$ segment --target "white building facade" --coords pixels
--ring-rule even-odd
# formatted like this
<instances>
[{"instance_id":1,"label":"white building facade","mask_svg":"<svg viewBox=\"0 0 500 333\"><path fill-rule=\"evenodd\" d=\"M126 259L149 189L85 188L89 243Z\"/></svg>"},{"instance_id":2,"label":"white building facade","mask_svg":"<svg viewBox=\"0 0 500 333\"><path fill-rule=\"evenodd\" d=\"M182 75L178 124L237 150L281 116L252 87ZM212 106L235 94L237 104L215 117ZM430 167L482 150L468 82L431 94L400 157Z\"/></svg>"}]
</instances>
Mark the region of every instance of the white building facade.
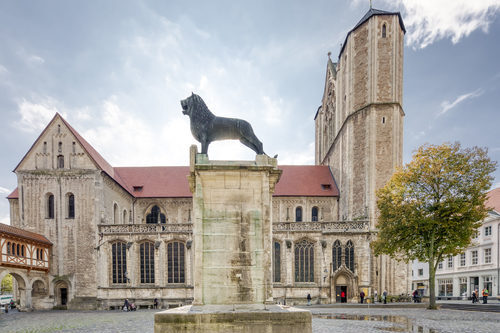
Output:
<instances>
[{"instance_id":1,"label":"white building facade","mask_svg":"<svg viewBox=\"0 0 500 333\"><path fill-rule=\"evenodd\" d=\"M491 300L499 297L500 293L500 249L499 245L500 235L500 213L498 213L495 204L496 196L500 196L500 188L490 191L488 205L496 208L489 212L473 241L471 246L467 248L465 252L453 257L448 257L438 264L435 277L436 295L437 299L470 299L474 290L477 289L481 296L481 292L485 287ZM412 286L414 290L418 289L421 295L429 296L428 279L428 264L415 261L412 266Z\"/></svg>"}]
</instances>

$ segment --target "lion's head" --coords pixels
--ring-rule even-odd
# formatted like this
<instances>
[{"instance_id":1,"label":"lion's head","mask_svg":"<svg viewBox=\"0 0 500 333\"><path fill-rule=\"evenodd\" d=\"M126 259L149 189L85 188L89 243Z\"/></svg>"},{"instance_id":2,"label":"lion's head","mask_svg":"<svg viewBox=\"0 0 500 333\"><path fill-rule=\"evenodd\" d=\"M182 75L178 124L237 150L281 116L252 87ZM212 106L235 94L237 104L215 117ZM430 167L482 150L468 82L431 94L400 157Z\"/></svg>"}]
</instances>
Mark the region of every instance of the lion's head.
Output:
<instances>
[{"instance_id":1,"label":"lion's head","mask_svg":"<svg viewBox=\"0 0 500 333\"><path fill-rule=\"evenodd\" d=\"M194 115L196 117L194 118L208 119L214 116L210 111L201 97L193 93L192 95L185 99L180 101L182 108L182 113L189 116L191 119Z\"/></svg>"}]
</instances>

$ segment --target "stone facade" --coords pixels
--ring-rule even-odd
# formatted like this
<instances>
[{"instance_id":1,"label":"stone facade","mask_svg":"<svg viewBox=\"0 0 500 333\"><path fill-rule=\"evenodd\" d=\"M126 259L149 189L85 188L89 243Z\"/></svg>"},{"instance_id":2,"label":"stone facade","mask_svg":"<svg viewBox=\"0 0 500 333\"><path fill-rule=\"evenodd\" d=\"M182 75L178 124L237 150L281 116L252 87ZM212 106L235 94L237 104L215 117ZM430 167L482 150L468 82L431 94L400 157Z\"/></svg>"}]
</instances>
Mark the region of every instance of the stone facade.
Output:
<instances>
[{"instance_id":1,"label":"stone facade","mask_svg":"<svg viewBox=\"0 0 500 333\"><path fill-rule=\"evenodd\" d=\"M375 237L377 212L374 193L385 183L402 160L403 120L402 100L403 26L398 13L372 13L364 18L348 35L337 64L328 61L324 97L316 118L316 166L298 167L306 175L326 167L328 180L315 174L311 177L319 189L312 194L304 184L289 182L285 167L281 182L289 185L286 190L276 192L272 198L273 297L275 302L291 304L305 303L308 293L316 303L357 302L361 289L369 296L377 289L379 296L385 288L391 294L409 293L408 268L385 257L375 258L368 244ZM44 235L53 243L50 271L46 279L47 298L52 305L73 308L108 308L122 305L125 297L141 306L152 306L155 297L163 307L193 303L193 200L189 191L170 191L178 188L181 181L187 182L188 168L184 174L173 167L144 168L133 171L111 167L60 115L56 115L15 169L19 187L10 197L11 225ZM155 177L166 178L164 172L170 172L169 180L156 192L148 192L148 187L155 186ZM67 289L67 304L63 304L61 292Z\"/></svg>"},{"instance_id":2,"label":"stone facade","mask_svg":"<svg viewBox=\"0 0 500 333\"><path fill-rule=\"evenodd\" d=\"M377 221L376 190L384 186L396 168L402 165L403 147L403 125L404 113L402 108L404 27L399 13L390 13L371 9L354 29L349 32L336 64L328 60L325 88L322 102L315 119L316 137L315 164L327 165L331 168L341 194L339 200L339 221L363 219L369 221L370 231L366 241L375 236ZM365 256L370 264L365 266L370 272L364 272L362 286L380 292L385 289L394 294L408 293L408 266L385 257L375 258L367 246Z\"/></svg>"}]
</instances>

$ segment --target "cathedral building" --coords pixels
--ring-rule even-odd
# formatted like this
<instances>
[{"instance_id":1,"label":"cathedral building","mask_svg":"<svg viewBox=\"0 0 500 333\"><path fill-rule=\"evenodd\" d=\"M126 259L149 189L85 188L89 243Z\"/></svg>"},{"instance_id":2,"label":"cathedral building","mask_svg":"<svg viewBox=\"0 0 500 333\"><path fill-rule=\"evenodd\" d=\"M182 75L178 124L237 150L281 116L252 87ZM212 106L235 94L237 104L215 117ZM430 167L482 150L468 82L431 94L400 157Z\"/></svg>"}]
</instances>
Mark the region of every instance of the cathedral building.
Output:
<instances>
[{"instance_id":1,"label":"cathedral building","mask_svg":"<svg viewBox=\"0 0 500 333\"><path fill-rule=\"evenodd\" d=\"M75 309L106 309L122 305L126 297L140 306L151 306L156 298L162 307L190 304L193 300L192 197L188 182L189 167L113 167L60 115L56 114L14 170L19 186L8 198L11 210L11 228L6 237L29 235L44 242L44 269L35 273L22 265L24 253L11 250L0 232L0 279L10 272L15 278L18 298L25 308L45 309L57 306ZM273 244L273 295L276 302L291 304L305 303L308 294L318 303L357 302L360 291L369 296L386 290L393 295L407 294L409 290L408 266L394 261L385 256L375 257L369 245L376 236L377 213L375 191L386 183L402 161L403 124L402 93L403 39L405 31L400 14L370 9L357 25L348 33L336 63L328 59L323 100L315 116L316 134L315 166L278 166L283 172L273 194L272 206Z\"/></svg>"}]
</instances>

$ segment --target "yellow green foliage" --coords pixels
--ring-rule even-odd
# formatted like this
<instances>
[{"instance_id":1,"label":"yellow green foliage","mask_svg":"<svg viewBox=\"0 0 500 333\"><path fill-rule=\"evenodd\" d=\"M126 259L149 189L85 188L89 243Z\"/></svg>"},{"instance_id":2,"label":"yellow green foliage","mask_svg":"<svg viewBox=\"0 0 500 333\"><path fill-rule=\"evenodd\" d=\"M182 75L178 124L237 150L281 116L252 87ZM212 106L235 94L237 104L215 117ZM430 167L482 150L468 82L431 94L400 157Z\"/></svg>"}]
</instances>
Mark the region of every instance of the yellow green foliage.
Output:
<instances>
[{"instance_id":1,"label":"yellow green foliage","mask_svg":"<svg viewBox=\"0 0 500 333\"><path fill-rule=\"evenodd\" d=\"M1 292L4 293L11 293L13 290L13 284L12 279L13 279L12 275L8 274L3 278L3 279L1 282Z\"/></svg>"},{"instance_id":2,"label":"yellow green foliage","mask_svg":"<svg viewBox=\"0 0 500 333\"><path fill-rule=\"evenodd\" d=\"M377 192L377 203L380 214L378 222L378 238L372 244L375 254L387 254L394 258L408 261L416 259L429 263L431 294L433 294L435 268L447 256L453 256L463 252L470 244L474 234L489 210L485 207L486 193L492 183L493 178L492 174L496 167L496 163L490 160L485 149L475 147L462 149L459 143L440 145L424 145L414 153L412 161L396 172L387 184Z\"/></svg>"}]
</instances>

